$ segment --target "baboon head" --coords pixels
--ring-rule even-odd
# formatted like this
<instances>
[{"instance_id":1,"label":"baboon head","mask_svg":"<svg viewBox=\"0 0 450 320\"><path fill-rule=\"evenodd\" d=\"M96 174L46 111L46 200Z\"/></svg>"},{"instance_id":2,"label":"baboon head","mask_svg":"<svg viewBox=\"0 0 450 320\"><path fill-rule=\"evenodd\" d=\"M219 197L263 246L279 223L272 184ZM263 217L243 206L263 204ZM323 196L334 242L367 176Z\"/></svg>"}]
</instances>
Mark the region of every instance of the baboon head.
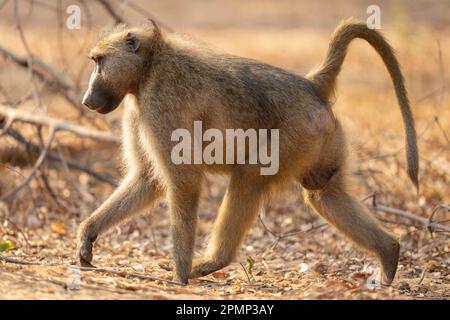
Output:
<instances>
[{"instance_id":1,"label":"baboon head","mask_svg":"<svg viewBox=\"0 0 450 320\"><path fill-rule=\"evenodd\" d=\"M131 29L125 26L120 26L101 38L91 50L88 56L95 62L95 66L89 81L89 86L83 98L82 103L91 109L103 114L109 113L118 107L126 94L136 92L143 75L145 75L148 65L160 39L160 29L154 24L153 32L147 28L135 28Z\"/></svg>"}]
</instances>

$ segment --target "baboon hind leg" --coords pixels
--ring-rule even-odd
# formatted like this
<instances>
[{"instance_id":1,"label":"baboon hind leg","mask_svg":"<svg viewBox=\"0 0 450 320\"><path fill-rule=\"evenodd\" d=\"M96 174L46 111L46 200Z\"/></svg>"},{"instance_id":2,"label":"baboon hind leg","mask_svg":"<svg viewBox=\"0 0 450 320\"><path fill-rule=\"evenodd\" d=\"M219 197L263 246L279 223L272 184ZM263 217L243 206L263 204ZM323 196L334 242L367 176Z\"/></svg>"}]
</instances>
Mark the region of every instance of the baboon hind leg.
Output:
<instances>
[{"instance_id":1,"label":"baboon hind leg","mask_svg":"<svg viewBox=\"0 0 450 320\"><path fill-rule=\"evenodd\" d=\"M382 282L386 284L390 284L395 276L398 262L400 245L397 240L384 229L377 220L364 205L346 192L343 182L342 172L338 170L321 190L305 190L305 199L307 203L327 221L333 225L340 231L358 245L372 253L379 259L382 267Z\"/></svg>"},{"instance_id":2,"label":"baboon hind leg","mask_svg":"<svg viewBox=\"0 0 450 320\"><path fill-rule=\"evenodd\" d=\"M260 208L263 192L263 186L256 183L249 184L249 179L252 183L259 178L247 179L242 174L234 174L231 179L230 184L222 202L219 212L205 256L199 259L195 259L193 263L192 270L189 277L194 278L204 276L216 271L228 265L234 258L249 229L256 218Z\"/></svg>"}]
</instances>

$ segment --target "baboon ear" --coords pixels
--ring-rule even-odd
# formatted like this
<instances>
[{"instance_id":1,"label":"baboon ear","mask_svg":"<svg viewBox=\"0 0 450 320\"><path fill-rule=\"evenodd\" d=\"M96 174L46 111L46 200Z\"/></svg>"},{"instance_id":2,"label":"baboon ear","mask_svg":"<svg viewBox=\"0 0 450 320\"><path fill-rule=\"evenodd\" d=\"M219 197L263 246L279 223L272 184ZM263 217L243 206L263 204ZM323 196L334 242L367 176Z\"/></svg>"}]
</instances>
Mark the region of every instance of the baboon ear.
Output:
<instances>
[{"instance_id":1,"label":"baboon ear","mask_svg":"<svg viewBox=\"0 0 450 320\"><path fill-rule=\"evenodd\" d=\"M128 32L127 36L126 37L126 43L127 49L134 53L139 49L140 43L139 39L138 39L134 33Z\"/></svg>"},{"instance_id":2,"label":"baboon ear","mask_svg":"<svg viewBox=\"0 0 450 320\"><path fill-rule=\"evenodd\" d=\"M153 27L153 39L157 41L161 39L162 39L162 34L161 30L159 26L154 19L149 18L148 20L150 21Z\"/></svg>"}]
</instances>

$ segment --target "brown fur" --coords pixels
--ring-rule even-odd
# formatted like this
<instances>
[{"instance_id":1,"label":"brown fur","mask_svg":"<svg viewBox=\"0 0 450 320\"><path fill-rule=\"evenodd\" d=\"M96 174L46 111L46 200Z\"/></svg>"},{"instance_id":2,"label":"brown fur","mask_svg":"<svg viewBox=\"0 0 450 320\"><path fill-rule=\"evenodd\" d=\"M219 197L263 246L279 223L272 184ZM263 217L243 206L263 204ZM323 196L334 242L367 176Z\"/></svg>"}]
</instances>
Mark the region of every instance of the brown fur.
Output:
<instances>
[{"instance_id":1,"label":"brown fur","mask_svg":"<svg viewBox=\"0 0 450 320\"><path fill-rule=\"evenodd\" d=\"M248 59L213 52L175 35L162 36L159 28L149 29L122 27L103 37L91 51L91 56L105 56L102 69L91 83L85 98L90 99L97 92L91 88L99 83L113 92L107 91L102 97L112 95L118 98L105 102L111 110L117 107L116 100L126 96L123 119L123 143L127 174L117 189L106 202L81 224L78 235L77 257L82 264L89 264L92 259L92 244L100 233L153 203L164 194L168 198L174 247L175 278L186 284L189 278L206 275L228 265L236 255L240 245L272 188L277 188L287 181L299 180L305 189L305 200L326 220L363 248L374 254L381 262L385 282L390 284L395 274L399 253L399 244L378 222L365 207L347 192L345 185L346 145L344 133L332 112L329 101L348 45L353 38L359 37L368 41L381 55L392 77L406 126L409 174L416 185L418 165L414 126L400 70L392 50L379 33L358 22L346 21L337 30L333 36L327 58L321 68L305 78L279 68ZM280 133L279 173L272 176L261 176L257 165L173 165L170 156L172 146L170 138L173 129L184 128L192 131L194 120L202 120L204 129L249 128L278 128ZM203 177L206 172L229 173L231 180L219 212L205 257L192 262L198 203ZM140 48L130 53L137 44ZM96 104L102 104L103 100L99 98Z\"/></svg>"}]
</instances>

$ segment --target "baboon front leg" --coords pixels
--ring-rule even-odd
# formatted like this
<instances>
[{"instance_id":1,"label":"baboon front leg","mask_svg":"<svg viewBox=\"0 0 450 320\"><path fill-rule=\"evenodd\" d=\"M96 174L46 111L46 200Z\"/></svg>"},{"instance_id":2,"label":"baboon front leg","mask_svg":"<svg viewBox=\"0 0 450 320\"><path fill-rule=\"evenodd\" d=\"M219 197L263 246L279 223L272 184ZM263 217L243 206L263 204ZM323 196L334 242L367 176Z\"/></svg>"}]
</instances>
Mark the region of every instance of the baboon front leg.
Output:
<instances>
[{"instance_id":1,"label":"baboon front leg","mask_svg":"<svg viewBox=\"0 0 450 320\"><path fill-rule=\"evenodd\" d=\"M305 190L305 200L325 219L358 245L372 253L380 260L382 267L382 282L386 284L390 284L395 276L399 255L400 246L397 240L384 229L377 220L364 205L345 191L343 187L340 174L338 172L328 183L323 190Z\"/></svg>"},{"instance_id":2,"label":"baboon front leg","mask_svg":"<svg viewBox=\"0 0 450 320\"><path fill-rule=\"evenodd\" d=\"M175 264L175 268L174 281L178 281L184 284L188 284L188 276L191 270L194 249L197 218L197 209L201 186L201 178L197 179L192 179L188 184L180 183L178 185L174 183L172 187L168 189L168 200L170 213L173 244L173 253Z\"/></svg>"},{"instance_id":3,"label":"baboon front leg","mask_svg":"<svg viewBox=\"0 0 450 320\"><path fill-rule=\"evenodd\" d=\"M99 234L105 231L121 221L142 210L149 206L162 195L162 191L157 182L141 176L135 175L125 178L109 198L88 218L82 222L78 230L77 241L77 250L76 257L79 263L83 266L91 266L92 256L92 246Z\"/></svg>"},{"instance_id":4,"label":"baboon front leg","mask_svg":"<svg viewBox=\"0 0 450 320\"><path fill-rule=\"evenodd\" d=\"M261 186L249 179L245 179L243 176L233 175L219 211L205 257L194 260L192 271L189 277L194 278L207 275L228 265L234 259L245 236L258 214L260 208L263 191Z\"/></svg>"}]
</instances>

